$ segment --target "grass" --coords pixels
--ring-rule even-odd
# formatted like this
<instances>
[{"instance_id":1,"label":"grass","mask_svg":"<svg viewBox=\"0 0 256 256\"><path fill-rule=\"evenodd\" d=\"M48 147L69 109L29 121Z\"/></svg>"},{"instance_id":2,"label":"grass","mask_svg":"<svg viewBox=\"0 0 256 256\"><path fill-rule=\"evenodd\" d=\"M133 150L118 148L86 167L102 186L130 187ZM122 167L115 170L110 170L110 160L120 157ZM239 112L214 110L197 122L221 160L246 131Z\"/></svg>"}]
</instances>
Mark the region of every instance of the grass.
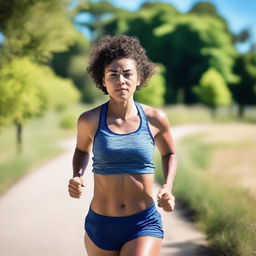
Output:
<instances>
[{"instance_id":1,"label":"grass","mask_svg":"<svg viewBox=\"0 0 256 256\"><path fill-rule=\"evenodd\" d=\"M252 123L256 123L256 107L247 107L245 111L244 117L241 119L237 117L237 106L219 108L216 115L216 118L212 118L211 114L208 108L206 108L201 105L193 105L189 106L179 105L172 105L162 108L167 113L171 125L180 125L190 123L224 123L235 122Z\"/></svg>"},{"instance_id":2,"label":"grass","mask_svg":"<svg viewBox=\"0 0 256 256\"><path fill-rule=\"evenodd\" d=\"M58 142L62 139L75 135L76 129L76 122L78 115L89 106L74 105L69 109L62 112L49 111L44 117L30 120L24 125L23 134L22 153L18 154L16 151L16 134L15 127L11 126L1 131L0 136L0 192L2 194L12 185L27 173L51 158L57 155L63 151L63 149ZM63 126L63 120L65 121Z\"/></svg>"},{"instance_id":3,"label":"grass","mask_svg":"<svg viewBox=\"0 0 256 256\"><path fill-rule=\"evenodd\" d=\"M228 125L214 131L198 134L190 135L181 140L177 145L178 151L179 166L175 180L174 193L177 199L185 202L189 208L195 212L194 218L197 224L208 236L209 245L223 252L223 255L242 256L251 256L256 254L256 194L252 193L249 187L240 182L242 177L248 180L255 179L255 168L254 173L250 171L252 166L256 166L256 162L255 158L248 158L244 161L240 157L242 151L244 156L249 154L256 144L255 126L239 125L236 130L234 125L230 127ZM238 175L237 162L243 162L243 168L239 169L241 175ZM160 161L158 156L157 166L159 173ZM233 153L233 162L230 156L230 149ZM244 177L243 173L247 173L247 177ZM236 161L238 157L241 161ZM237 175L233 175L235 171Z\"/></svg>"}]
</instances>

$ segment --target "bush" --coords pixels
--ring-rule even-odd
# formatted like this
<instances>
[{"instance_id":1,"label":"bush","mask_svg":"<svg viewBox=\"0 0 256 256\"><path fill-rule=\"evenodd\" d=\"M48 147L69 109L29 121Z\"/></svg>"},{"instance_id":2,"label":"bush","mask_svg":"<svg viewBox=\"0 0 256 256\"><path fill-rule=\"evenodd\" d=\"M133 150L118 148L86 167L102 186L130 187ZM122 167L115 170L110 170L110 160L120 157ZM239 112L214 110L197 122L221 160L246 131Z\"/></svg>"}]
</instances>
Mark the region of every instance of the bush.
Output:
<instances>
[{"instance_id":1,"label":"bush","mask_svg":"<svg viewBox=\"0 0 256 256\"><path fill-rule=\"evenodd\" d=\"M64 115L63 115L59 122L59 124L60 128L67 129L71 129L71 130L75 128L76 126L76 119L75 115L74 115L70 113L68 115L68 113Z\"/></svg>"}]
</instances>

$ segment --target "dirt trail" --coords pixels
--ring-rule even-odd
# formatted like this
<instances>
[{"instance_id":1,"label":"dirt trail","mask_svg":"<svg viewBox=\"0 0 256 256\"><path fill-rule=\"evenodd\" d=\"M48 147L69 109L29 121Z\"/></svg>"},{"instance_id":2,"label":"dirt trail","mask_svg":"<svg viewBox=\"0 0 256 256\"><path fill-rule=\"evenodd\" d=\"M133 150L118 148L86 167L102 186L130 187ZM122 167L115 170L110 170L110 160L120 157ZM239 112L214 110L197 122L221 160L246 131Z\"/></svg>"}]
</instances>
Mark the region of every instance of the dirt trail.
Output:
<instances>
[{"instance_id":1,"label":"dirt trail","mask_svg":"<svg viewBox=\"0 0 256 256\"><path fill-rule=\"evenodd\" d=\"M71 139L62 143L67 148L66 152L45 164L25 177L0 198L0 255L3 256L68 256L84 256L86 255L83 243L83 226L84 218L88 210L93 191L93 176L90 170L91 161L85 174L86 186L86 190L82 199L73 199L68 196L67 185L72 172L72 158L75 145L75 139ZM174 256L197 256L205 255L209 256L210 254L205 252L205 235L198 231L193 224L184 217L183 210L178 207L173 213L167 213L159 209L163 217L165 236L161 253L161 256L173 255ZM196 131L208 129L208 126L187 125L172 128L172 132L176 141L185 135ZM154 192L155 199L159 187L155 183Z\"/></svg>"}]
</instances>

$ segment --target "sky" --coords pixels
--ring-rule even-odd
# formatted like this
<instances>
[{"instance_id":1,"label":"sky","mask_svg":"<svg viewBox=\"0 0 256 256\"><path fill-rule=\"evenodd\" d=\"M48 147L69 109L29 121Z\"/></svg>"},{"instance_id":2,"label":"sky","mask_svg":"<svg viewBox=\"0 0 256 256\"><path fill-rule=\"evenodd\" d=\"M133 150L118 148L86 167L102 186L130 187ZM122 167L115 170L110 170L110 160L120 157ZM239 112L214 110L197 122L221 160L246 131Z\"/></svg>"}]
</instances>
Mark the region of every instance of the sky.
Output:
<instances>
[{"instance_id":1,"label":"sky","mask_svg":"<svg viewBox=\"0 0 256 256\"><path fill-rule=\"evenodd\" d=\"M249 28L251 31L253 36L252 38L255 43L256 41L256 1L254 0L208 0L208 2L212 2L216 6L218 13L226 19L228 23L230 30L234 33L238 33L244 28ZM107 0L116 6L130 11L134 11L138 10L141 4L148 1L146 0ZM172 4L181 12L187 12L194 4L198 2L203 2L200 0L161 0L158 2L163 2ZM240 44L236 48L241 52L245 52L248 48L248 44Z\"/></svg>"}]
</instances>

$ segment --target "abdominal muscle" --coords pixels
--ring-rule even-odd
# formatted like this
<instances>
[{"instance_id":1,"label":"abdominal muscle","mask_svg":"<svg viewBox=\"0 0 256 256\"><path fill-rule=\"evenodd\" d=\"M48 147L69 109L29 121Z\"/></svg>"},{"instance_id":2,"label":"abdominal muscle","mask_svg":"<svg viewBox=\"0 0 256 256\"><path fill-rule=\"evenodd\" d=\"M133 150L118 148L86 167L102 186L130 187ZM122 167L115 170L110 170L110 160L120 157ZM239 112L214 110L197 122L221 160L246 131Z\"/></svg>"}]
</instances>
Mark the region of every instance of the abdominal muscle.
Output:
<instances>
[{"instance_id":1,"label":"abdominal muscle","mask_svg":"<svg viewBox=\"0 0 256 256\"><path fill-rule=\"evenodd\" d=\"M94 174L94 194L93 198L91 202L91 209L95 212L102 215L109 216L126 216L134 214L144 210L150 206L153 202L153 196L152 198L153 190L154 174L127 174L105 175Z\"/></svg>"}]
</instances>

